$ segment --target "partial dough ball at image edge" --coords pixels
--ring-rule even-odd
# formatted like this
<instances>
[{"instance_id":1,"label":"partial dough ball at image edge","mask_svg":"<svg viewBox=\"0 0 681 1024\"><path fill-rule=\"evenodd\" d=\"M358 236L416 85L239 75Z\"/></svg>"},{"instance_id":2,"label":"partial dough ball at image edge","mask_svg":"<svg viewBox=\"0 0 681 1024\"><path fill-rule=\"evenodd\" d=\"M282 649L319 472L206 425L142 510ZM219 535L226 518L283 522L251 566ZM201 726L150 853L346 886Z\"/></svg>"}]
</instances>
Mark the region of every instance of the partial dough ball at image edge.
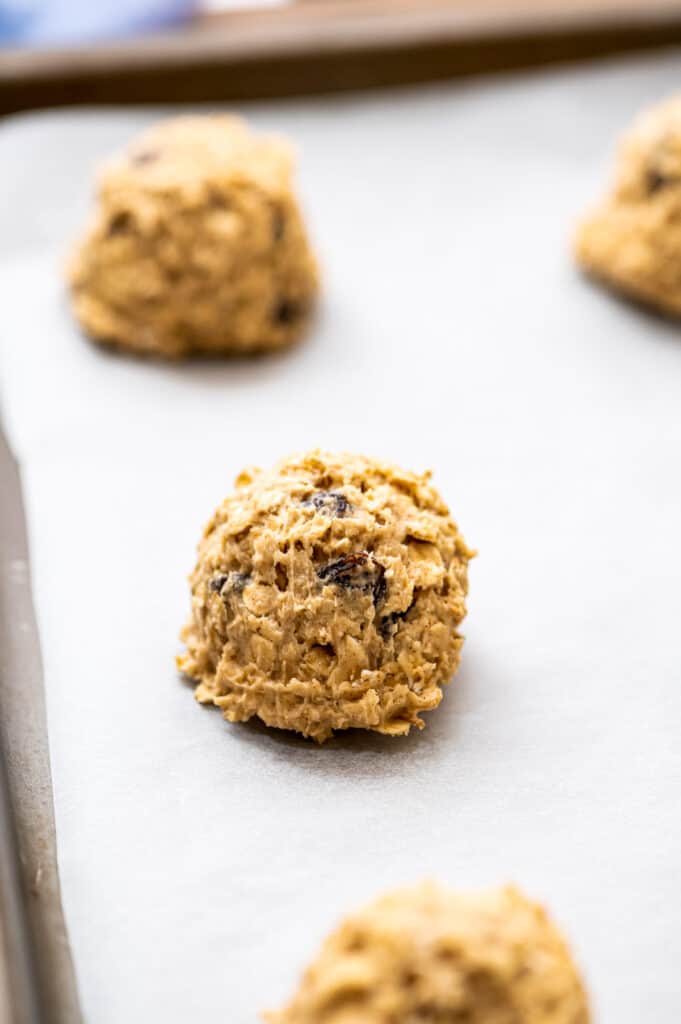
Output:
<instances>
[{"instance_id":1,"label":"partial dough ball at image edge","mask_svg":"<svg viewBox=\"0 0 681 1024\"><path fill-rule=\"evenodd\" d=\"M360 728L394 736L406 735L412 726L423 727L421 712L436 708L442 698L441 686L449 681L458 665L462 643L458 628L466 614L467 566L472 555L430 479L368 457L314 451L282 461L269 471L247 470L236 480L236 490L218 508L204 531L191 581L192 615L182 634L187 652L177 660L180 670L197 683L196 696L200 702L217 704L232 723L259 717L267 726L295 731L323 743L336 730Z\"/></svg>"},{"instance_id":2,"label":"partial dough ball at image edge","mask_svg":"<svg viewBox=\"0 0 681 1024\"><path fill-rule=\"evenodd\" d=\"M85 333L98 342L142 354L170 357L239 354L285 348L302 338L314 310L318 289L318 268L293 188L294 158L287 141L254 134L240 117L217 114L181 117L156 124L132 142L127 151L101 169L96 207L89 228L72 253L67 272L73 310Z\"/></svg>"},{"instance_id":3,"label":"partial dough ball at image edge","mask_svg":"<svg viewBox=\"0 0 681 1024\"><path fill-rule=\"evenodd\" d=\"M390 893L363 910L348 917L326 940L318 955L306 971L291 1002L283 1011L263 1014L267 1024L414 1024L421 1021L458 1021L469 1024L588 1024L591 1019L585 990L566 943L541 906L530 901L512 886L478 893L454 892L428 882Z\"/></svg>"},{"instance_id":4,"label":"partial dough ball at image edge","mask_svg":"<svg viewBox=\"0 0 681 1024\"><path fill-rule=\"evenodd\" d=\"M613 185L601 203L583 219L575 235L574 249L577 262L591 276L611 288L674 317L681 317L681 96L674 96L639 116L623 139L619 149Z\"/></svg>"}]
</instances>

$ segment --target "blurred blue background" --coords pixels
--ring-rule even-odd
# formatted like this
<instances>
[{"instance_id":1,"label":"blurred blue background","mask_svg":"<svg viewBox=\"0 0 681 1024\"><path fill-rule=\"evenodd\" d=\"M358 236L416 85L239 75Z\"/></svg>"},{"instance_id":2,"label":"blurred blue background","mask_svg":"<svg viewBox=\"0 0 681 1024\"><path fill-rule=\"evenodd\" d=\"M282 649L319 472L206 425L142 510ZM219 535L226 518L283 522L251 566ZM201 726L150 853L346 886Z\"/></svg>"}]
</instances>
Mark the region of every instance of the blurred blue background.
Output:
<instances>
[{"instance_id":1,"label":"blurred blue background","mask_svg":"<svg viewBox=\"0 0 681 1024\"><path fill-rule=\"evenodd\" d=\"M197 0L0 0L0 46L58 46L98 40L119 38L176 23L190 16L199 6Z\"/></svg>"}]
</instances>

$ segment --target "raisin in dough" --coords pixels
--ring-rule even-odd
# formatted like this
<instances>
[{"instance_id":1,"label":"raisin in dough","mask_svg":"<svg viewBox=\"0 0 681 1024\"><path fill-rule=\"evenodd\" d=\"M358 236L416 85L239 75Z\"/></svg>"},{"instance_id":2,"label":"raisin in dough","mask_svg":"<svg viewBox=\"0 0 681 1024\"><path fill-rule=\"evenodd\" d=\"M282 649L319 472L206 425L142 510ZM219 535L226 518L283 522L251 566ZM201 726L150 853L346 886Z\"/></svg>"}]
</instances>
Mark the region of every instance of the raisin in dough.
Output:
<instances>
[{"instance_id":1,"label":"raisin in dough","mask_svg":"<svg viewBox=\"0 0 681 1024\"><path fill-rule=\"evenodd\" d=\"M602 203L585 220L578 230L575 249L578 261L586 271L607 284L670 314L681 317L681 96L670 99L639 117L622 143L613 188Z\"/></svg>"},{"instance_id":2,"label":"raisin in dough","mask_svg":"<svg viewBox=\"0 0 681 1024\"><path fill-rule=\"evenodd\" d=\"M140 352L176 357L192 354L240 353L286 346L300 338L311 313L318 284L316 265L292 188L293 156L285 141L253 135L241 119L226 115L182 117L158 124L139 137L122 157L110 163L101 174L97 207L91 226L75 251L68 270L74 312L86 332L96 340Z\"/></svg>"},{"instance_id":3,"label":"raisin in dough","mask_svg":"<svg viewBox=\"0 0 681 1024\"><path fill-rule=\"evenodd\" d=\"M469 551L446 507L427 479L365 457L316 451L279 463L272 471L245 471L236 481L236 492L222 503L204 531L191 581L192 614L183 634L188 653L177 661L181 669L198 683L197 700L219 705L230 722L246 721L255 715L270 726L297 731L322 742L336 729L358 727L396 736L408 733L411 725L424 726L419 714L440 704L441 689L457 667L462 640L457 630L465 614Z\"/></svg>"},{"instance_id":4,"label":"raisin in dough","mask_svg":"<svg viewBox=\"0 0 681 1024\"><path fill-rule=\"evenodd\" d=\"M308 969L293 1000L283 1012L265 1015L270 1024L416 1024L423 1021L475 1024L588 1024L590 1017L585 992L564 940L543 911L512 887L475 894L453 893L429 882L389 894L348 919L326 940L317 959Z\"/></svg>"}]
</instances>

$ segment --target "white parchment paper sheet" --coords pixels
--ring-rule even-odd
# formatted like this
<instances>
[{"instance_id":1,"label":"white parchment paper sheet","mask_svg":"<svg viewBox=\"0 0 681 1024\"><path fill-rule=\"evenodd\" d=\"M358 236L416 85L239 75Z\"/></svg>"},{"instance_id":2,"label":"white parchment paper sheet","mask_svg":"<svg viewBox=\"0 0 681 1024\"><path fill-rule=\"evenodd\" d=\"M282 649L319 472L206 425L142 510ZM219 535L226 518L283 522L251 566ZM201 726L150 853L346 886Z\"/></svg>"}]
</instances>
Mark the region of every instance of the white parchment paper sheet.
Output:
<instances>
[{"instance_id":1,"label":"white parchment paper sheet","mask_svg":"<svg viewBox=\"0 0 681 1024\"><path fill-rule=\"evenodd\" d=\"M337 916L388 887L430 876L465 887L515 880L549 904L571 938L590 984L599 1022L673 1024L681 1013L681 666L679 635L681 604L681 331L595 289L575 274L566 248L574 218L604 187L614 140L637 110L680 85L680 56L368 97L251 106L256 126L290 134L301 149L300 189L325 266L324 312L307 344L290 354L252 362L165 366L107 354L84 342L69 318L58 273L63 253L86 216L96 162L160 112L73 112L18 118L0 131L2 412L26 485L35 593L44 655L62 885L85 1013L91 1024L255 1021L258 1009L281 1003ZM400 741L358 735L336 739L323 748L260 728L228 726L216 711L199 708L173 668L177 632L189 607L186 581L202 526L240 468L317 444L377 454L416 469L429 468L479 558L473 565L463 667L425 732Z\"/></svg>"}]
</instances>

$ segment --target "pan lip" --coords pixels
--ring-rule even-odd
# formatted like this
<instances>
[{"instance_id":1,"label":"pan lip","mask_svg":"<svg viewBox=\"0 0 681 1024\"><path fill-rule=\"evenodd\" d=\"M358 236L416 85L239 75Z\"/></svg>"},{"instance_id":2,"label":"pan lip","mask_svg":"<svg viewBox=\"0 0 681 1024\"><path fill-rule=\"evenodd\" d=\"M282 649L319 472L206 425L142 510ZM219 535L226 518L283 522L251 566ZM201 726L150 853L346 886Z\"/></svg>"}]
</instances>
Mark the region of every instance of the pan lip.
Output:
<instances>
[{"instance_id":1,"label":"pan lip","mask_svg":"<svg viewBox=\"0 0 681 1024\"><path fill-rule=\"evenodd\" d=\"M45 698L39 636L31 591L29 554L20 473L0 423L0 1018L21 1024L82 1024L73 963L60 893Z\"/></svg>"}]
</instances>

